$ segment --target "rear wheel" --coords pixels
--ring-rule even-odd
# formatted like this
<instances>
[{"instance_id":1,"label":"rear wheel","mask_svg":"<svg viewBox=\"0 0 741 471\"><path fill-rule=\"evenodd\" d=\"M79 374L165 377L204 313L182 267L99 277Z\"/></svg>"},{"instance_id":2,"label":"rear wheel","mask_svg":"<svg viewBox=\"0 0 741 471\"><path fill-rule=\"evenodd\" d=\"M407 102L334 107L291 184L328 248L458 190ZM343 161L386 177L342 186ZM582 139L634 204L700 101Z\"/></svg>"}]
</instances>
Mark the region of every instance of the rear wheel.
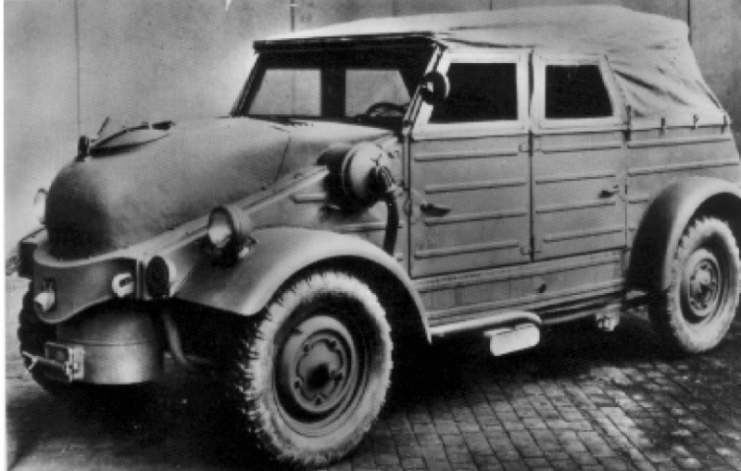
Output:
<instances>
[{"instance_id":1,"label":"rear wheel","mask_svg":"<svg viewBox=\"0 0 741 471\"><path fill-rule=\"evenodd\" d=\"M304 467L324 466L345 456L357 446L376 418L386 397L392 367L390 330L382 307L369 287L354 277L334 271L323 271L309 274L288 286L267 306L264 316L242 333L231 370L230 382L249 430L268 453L279 461Z\"/></svg>"},{"instance_id":2,"label":"rear wheel","mask_svg":"<svg viewBox=\"0 0 741 471\"><path fill-rule=\"evenodd\" d=\"M715 218L708 217L694 220L687 228L676 250L672 266L672 278L668 290L653 297L649 311L652 322L658 332L673 350L686 353L700 353L716 347L726 334L735 315L739 295L738 250L735 239L727 224Z\"/></svg>"}]
</instances>

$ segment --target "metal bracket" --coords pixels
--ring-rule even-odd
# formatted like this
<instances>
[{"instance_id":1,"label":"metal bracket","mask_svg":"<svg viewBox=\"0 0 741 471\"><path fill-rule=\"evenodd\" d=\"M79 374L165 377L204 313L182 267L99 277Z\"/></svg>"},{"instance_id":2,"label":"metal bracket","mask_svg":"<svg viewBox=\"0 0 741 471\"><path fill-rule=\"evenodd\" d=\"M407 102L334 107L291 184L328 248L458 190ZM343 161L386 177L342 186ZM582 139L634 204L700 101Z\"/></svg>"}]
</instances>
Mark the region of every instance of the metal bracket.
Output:
<instances>
[{"instance_id":1,"label":"metal bracket","mask_svg":"<svg viewBox=\"0 0 741 471\"><path fill-rule=\"evenodd\" d=\"M535 136L531 136L530 142L520 144L519 148L519 152L524 153L528 152L529 153L534 153L542 151L542 146L541 139Z\"/></svg>"},{"instance_id":2,"label":"metal bracket","mask_svg":"<svg viewBox=\"0 0 741 471\"><path fill-rule=\"evenodd\" d=\"M621 305L617 305L610 305L605 308L595 316L595 319L598 329L604 332L613 332L621 320Z\"/></svg>"},{"instance_id":3,"label":"metal bracket","mask_svg":"<svg viewBox=\"0 0 741 471\"><path fill-rule=\"evenodd\" d=\"M533 237L532 240L532 253L537 254L542 252L543 250L543 238L541 237Z\"/></svg>"},{"instance_id":4,"label":"metal bracket","mask_svg":"<svg viewBox=\"0 0 741 471\"><path fill-rule=\"evenodd\" d=\"M84 350L82 346L76 345L67 345L50 342L45 345L45 356L36 356L26 352L22 352L23 356L28 358L31 362L27 369L31 371L37 368L41 368L46 376L52 379L63 382L69 383L76 380L82 380L84 377Z\"/></svg>"}]
</instances>

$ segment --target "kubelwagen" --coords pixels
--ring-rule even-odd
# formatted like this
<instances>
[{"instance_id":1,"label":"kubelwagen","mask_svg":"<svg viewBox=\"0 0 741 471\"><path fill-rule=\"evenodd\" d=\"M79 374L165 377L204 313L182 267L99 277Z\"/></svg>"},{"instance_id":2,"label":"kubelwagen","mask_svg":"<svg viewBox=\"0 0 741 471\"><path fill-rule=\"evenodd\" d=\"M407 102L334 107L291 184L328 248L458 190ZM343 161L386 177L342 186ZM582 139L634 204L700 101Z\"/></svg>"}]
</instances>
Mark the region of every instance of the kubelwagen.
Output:
<instances>
[{"instance_id":1,"label":"kubelwagen","mask_svg":"<svg viewBox=\"0 0 741 471\"><path fill-rule=\"evenodd\" d=\"M78 156L58 174L38 203L44 227L21 241L21 273L33 279L20 316L19 338L28 369L39 384L53 393L94 384L118 385L150 381L162 374L165 351L183 367L220 368L251 438L282 463L319 467L345 456L362 440L384 403L392 367L392 340L399 355L406 335L418 335L430 342L463 333L480 336L497 356L537 345L543 326L591 317L608 331L628 306L646 304L659 337L677 352L698 353L716 347L727 331L737 308L741 200L739 159L727 115L701 76L681 22L613 7L582 6L365 20L255 43L258 60L229 117L193 122L156 122L80 138Z\"/></svg>"}]
</instances>

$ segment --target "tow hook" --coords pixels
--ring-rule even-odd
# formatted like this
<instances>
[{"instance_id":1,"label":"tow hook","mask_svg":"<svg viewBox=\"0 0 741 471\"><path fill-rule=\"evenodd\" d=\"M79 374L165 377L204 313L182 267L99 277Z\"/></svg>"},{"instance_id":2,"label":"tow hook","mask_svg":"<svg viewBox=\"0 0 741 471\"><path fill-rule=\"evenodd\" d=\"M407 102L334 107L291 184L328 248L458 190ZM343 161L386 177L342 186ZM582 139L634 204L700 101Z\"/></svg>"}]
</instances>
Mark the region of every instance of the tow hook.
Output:
<instances>
[{"instance_id":1,"label":"tow hook","mask_svg":"<svg viewBox=\"0 0 741 471\"><path fill-rule=\"evenodd\" d=\"M55 380L69 383L76 380L82 380L84 377L84 351L82 347L77 345L66 345L50 342L45 345L45 356L37 356L25 351L21 352L23 356L29 359L30 363L27 368L29 373L39 367L47 377Z\"/></svg>"}]
</instances>

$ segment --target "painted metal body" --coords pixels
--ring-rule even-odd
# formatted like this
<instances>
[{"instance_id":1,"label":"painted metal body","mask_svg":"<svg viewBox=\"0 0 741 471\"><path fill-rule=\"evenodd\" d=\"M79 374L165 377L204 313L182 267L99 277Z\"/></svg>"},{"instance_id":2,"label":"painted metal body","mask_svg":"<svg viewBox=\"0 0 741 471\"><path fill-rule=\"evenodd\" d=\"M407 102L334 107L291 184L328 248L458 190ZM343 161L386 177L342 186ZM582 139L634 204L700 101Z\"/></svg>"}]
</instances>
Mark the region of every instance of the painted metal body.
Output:
<instances>
[{"instance_id":1,"label":"painted metal body","mask_svg":"<svg viewBox=\"0 0 741 471\"><path fill-rule=\"evenodd\" d=\"M610 312L626 302L632 289L644 293L665 287L671 252L690 218L700 210L729 217L736 231L741 202L739 157L728 124L634 126L606 56L556 54L519 48L460 53L414 36L357 40L295 41L259 46L265 59L299 49L305 54L322 54L324 50L363 51L376 47L396 50L413 45L431 56L426 70L448 74L454 64L506 64L515 70L516 118L501 122L435 123L434 107L415 93L398 127L307 122L261 122L239 115L240 104L249 100L253 75L231 118L207 123L177 125L145 130L140 141L128 134L118 147L116 135L90 148L91 156L66 168L51 187L49 235L37 234L25 242L35 246L32 268L26 260L23 273L33 273L33 292L54 288L55 307L38 313L45 322L58 325L59 338L80 345L94 340L83 327L70 337L70 327L95 305L133 301L161 305L176 301L244 316L257 315L287 281L308 268L319 265L355 270L359 276L370 273L412 301L408 310L390 314L419 322L430 340L456 332L481 331L527 319L533 326ZM318 163L330 145L369 142L381 150L401 192L396 198L403 209L395 250L390 255L380 249L387 227L384 203L346 205L331 189L332 170ZM548 66L594 65L603 81L612 112L599 118L554 120L545 115ZM239 262L220 265L207 243L208 211L220 204L232 204L252 220L254 243ZM172 271L167 294L157 299L148 291L144 272L153 257L164 257ZM123 382L152 377L158 353L148 332L139 339L147 345L146 367L125 379L103 376L98 382ZM119 274L130 275L135 288L121 300L110 285ZM147 185L116 182L133 174L146 175ZM115 357L109 355L96 367L114 369ZM123 347L130 339L113 333L110 342ZM118 317L107 316L105 322L116 324Z\"/></svg>"},{"instance_id":2,"label":"painted metal body","mask_svg":"<svg viewBox=\"0 0 741 471\"><path fill-rule=\"evenodd\" d=\"M258 314L284 282L293 275L319 263L340 266L351 261L375 271L388 280L389 285L399 283L412 297L416 310L424 312L424 306L407 274L396 260L376 246L352 236L317 230L287 227L262 229L254 232L256 242L253 254L237 267L227 270L217 265L207 264L194 271L177 291L175 296L180 299L198 304L204 304L220 310L248 316Z\"/></svg>"},{"instance_id":3,"label":"painted metal body","mask_svg":"<svg viewBox=\"0 0 741 471\"><path fill-rule=\"evenodd\" d=\"M61 324L58 329L57 342L62 345L72 345L82 347L82 381L95 384L132 384L155 380L161 375L163 370L162 359L163 346L160 341L154 316L140 306L123 304L109 307L103 306L70 322Z\"/></svg>"}]
</instances>

